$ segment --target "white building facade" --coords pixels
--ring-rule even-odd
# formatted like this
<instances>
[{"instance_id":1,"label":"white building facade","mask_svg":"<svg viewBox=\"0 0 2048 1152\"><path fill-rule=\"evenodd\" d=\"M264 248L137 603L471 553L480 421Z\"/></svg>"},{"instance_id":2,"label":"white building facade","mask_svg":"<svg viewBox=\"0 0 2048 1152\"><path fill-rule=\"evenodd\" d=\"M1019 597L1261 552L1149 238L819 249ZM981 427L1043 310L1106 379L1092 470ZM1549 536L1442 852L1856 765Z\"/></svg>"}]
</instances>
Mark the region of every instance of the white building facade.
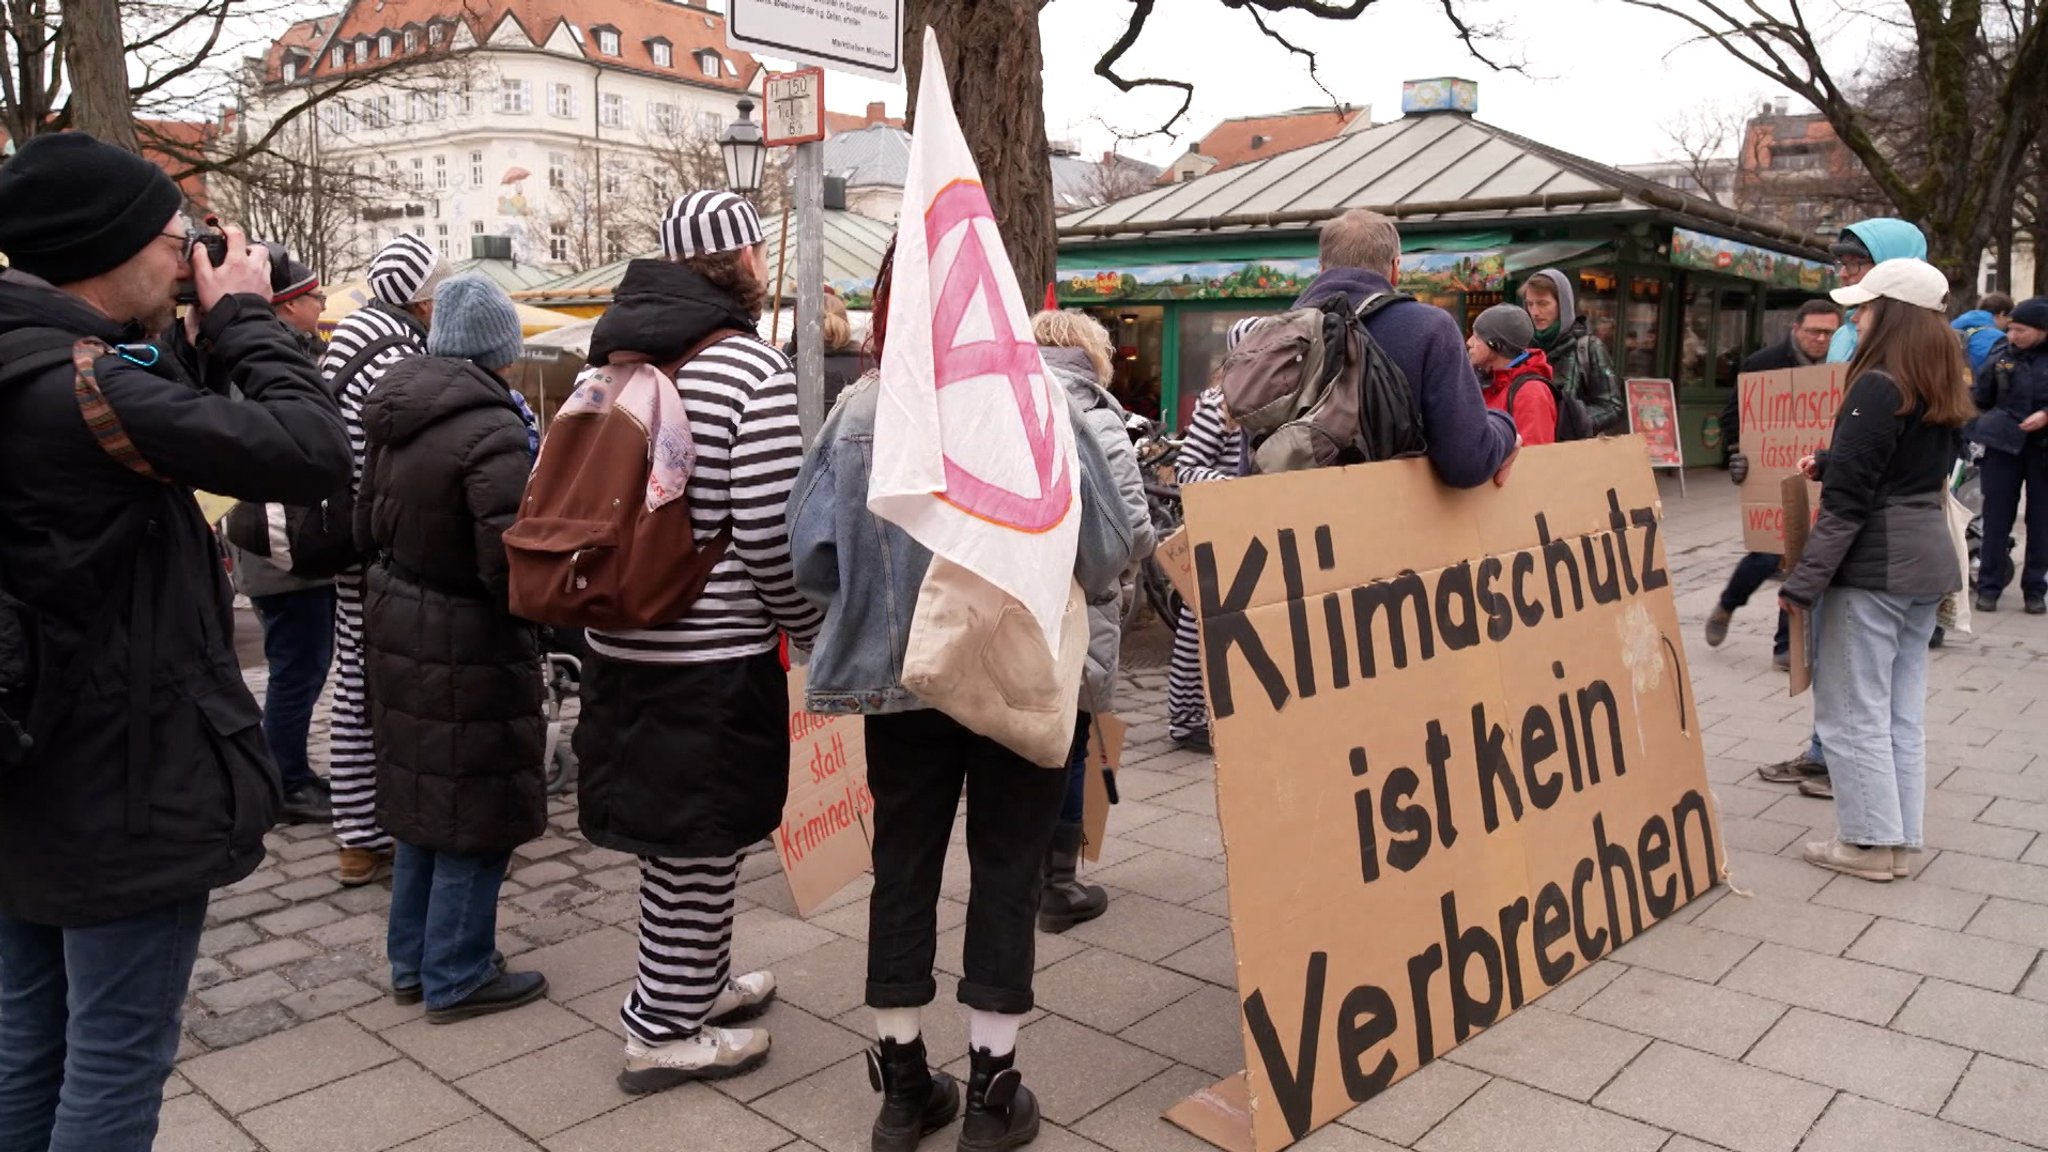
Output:
<instances>
[{"instance_id":1,"label":"white building facade","mask_svg":"<svg viewBox=\"0 0 2048 1152\"><path fill-rule=\"evenodd\" d=\"M400 233L420 234L452 261L471 257L477 237L498 237L512 259L570 270L644 249L653 236L639 234L662 181L648 179L656 154L717 139L757 76L759 64L725 45L724 17L700 5L654 0L469 0L354 0L338 15L302 22L272 47L242 115L246 132L261 133L316 86L354 75L376 77L322 103L294 129L300 144L324 169L349 173L370 195L341 209L352 217L329 280L360 273L376 249Z\"/></svg>"}]
</instances>

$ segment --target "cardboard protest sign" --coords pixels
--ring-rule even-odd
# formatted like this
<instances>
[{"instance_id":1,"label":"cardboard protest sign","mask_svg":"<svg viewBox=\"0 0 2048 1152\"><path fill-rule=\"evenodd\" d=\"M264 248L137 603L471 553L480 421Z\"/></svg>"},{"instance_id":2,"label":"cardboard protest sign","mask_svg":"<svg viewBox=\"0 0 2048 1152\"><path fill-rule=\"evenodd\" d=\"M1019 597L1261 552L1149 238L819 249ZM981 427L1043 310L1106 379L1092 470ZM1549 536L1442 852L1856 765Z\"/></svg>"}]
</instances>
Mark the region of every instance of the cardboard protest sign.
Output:
<instances>
[{"instance_id":1,"label":"cardboard protest sign","mask_svg":"<svg viewBox=\"0 0 2048 1152\"><path fill-rule=\"evenodd\" d=\"M1801 474L1785 477L1781 486L1784 515L1784 570L1788 573L1798 566L1809 538L1814 514L1809 497L1809 485ZM1793 605L1787 608L1789 645L1789 694L1795 698L1810 688L1812 677L1811 613L1808 609Z\"/></svg>"},{"instance_id":2,"label":"cardboard protest sign","mask_svg":"<svg viewBox=\"0 0 2048 1152\"><path fill-rule=\"evenodd\" d=\"M1449 491L1420 459L1190 486L1186 495L1213 732L1247 1074L1177 1106L1168 1118L1226 1148L1274 1152L1394 1084L1672 914L1718 882L1721 850L1663 543L1658 490L1639 443L1617 438L1525 450L1508 486Z\"/></svg>"},{"instance_id":3,"label":"cardboard protest sign","mask_svg":"<svg viewBox=\"0 0 2048 1152\"><path fill-rule=\"evenodd\" d=\"M1679 435L1679 412L1673 382L1667 379L1646 379L1632 378L1626 381L1627 402L1631 431L1645 440L1649 462L1653 468L1682 468L1684 464Z\"/></svg>"},{"instance_id":4,"label":"cardboard protest sign","mask_svg":"<svg viewBox=\"0 0 2048 1152\"><path fill-rule=\"evenodd\" d=\"M1190 538L1184 525L1156 545L1154 556L1161 569L1185 601L1192 601L1194 589Z\"/></svg>"},{"instance_id":5,"label":"cardboard protest sign","mask_svg":"<svg viewBox=\"0 0 2048 1152\"><path fill-rule=\"evenodd\" d=\"M1846 365L1832 364L1739 376L1737 388L1741 428L1740 448L1749 461L1749 476L1741 488L1744 543L1750 551L1782 554L1784 546L1782 488L1785 477L1797 475L1799 459L1827 448L1846 385ZM1817 506L1817 485L1810 505Z\"/></svg>"},{"instance_id":6,"label":"cardboard protest sign","mask_svg":"<svg viewBox=\"0 0 2048 1152\"><path fill-rule=\"evenodd\" d=\"M1111 779L1120 770L1127 726L1113 715L1096 715L1090 732L1088 753L1084 779L1083 858L1091 862L1099 861L1112 802Z\"/></svg>"},{"instance_id":7,"label":"cardboard protest sign","mask_svg":"<svg viewBox=\"0 0 2048 1152\"><path fill-rule=\"evenodd\" d=\"M863 721L860 716L829 716L802 711L806 671L801 666L789 672L791 754L790 781L782 822L773 839L800 915L808 916L872 866L870 816L874 806L867 784Z\"/></svg>"}]
</instances>

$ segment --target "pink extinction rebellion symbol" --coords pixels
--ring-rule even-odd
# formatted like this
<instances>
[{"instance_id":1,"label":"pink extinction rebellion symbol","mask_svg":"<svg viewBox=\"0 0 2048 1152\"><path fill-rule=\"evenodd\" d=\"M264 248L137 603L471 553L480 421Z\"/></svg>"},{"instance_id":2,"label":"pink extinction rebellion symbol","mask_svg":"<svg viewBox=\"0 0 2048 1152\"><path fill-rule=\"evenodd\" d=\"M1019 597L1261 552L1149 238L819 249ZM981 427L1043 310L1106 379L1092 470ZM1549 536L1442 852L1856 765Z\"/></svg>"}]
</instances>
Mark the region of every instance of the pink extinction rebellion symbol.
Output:
<instances>
[{"instance_id":1,"label":"pink extinction rebellion symbol","mask_svg":"<svg viewBox=\"0 0 2048 1152\"><path fill-rule=\"evenodd\" d=\"M934 294L933 355L937 389L981 377L1006 377L1033 459L1040 493L1032 497L982 479L948 455L944 459L948 488L939 498L973 516L1018 531L1035 534L1049 531L1064 520L1073 500L1067 462L1060 456L1054 405L1041 412L1032 378L1045 372L1035 341L1014 332L977 221L995 222L981 184L963 180L952 182L936 198L925 215L928 257L935 254L941 242L956 228L966 229L941 289ZM982 298L993 330L989 338L963 344L957 342L964 319L974 299Z\"/></svg>"}]
</instances>

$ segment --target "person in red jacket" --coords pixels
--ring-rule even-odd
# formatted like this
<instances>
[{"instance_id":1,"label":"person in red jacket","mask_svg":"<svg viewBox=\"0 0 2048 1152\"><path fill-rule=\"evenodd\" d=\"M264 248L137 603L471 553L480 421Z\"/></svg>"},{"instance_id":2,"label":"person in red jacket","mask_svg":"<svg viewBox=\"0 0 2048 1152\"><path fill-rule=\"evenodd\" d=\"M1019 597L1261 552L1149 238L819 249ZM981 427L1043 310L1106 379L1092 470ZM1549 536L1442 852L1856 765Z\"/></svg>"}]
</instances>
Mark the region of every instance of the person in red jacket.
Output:
<instances>
[{"instance_id":1,"label":"person in red jacket","mask_svg":"<svg viewBox=\"0 0 2048 1152\"><path fill-rule=\"evenodd\" d=\"M1556 441L1557 409L1552 389L1552 369L1543 350L1534 347L1535 328L1532 318L1518 305L1503 303L1488 308L1475 319L1467 343L1468 357L1481 379L1487 407L1507 413L1513 418L1524 446L1546 445Z\"/></svg>"}]
</instances>

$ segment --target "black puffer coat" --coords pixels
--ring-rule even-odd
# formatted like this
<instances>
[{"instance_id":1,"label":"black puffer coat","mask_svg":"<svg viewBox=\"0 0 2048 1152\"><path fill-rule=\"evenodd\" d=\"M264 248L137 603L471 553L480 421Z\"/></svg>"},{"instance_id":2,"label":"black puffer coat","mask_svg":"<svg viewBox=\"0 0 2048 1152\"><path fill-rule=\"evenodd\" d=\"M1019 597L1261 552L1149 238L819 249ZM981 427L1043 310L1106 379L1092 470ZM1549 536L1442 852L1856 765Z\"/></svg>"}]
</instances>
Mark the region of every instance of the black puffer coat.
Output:
<instances>
[{"instance_id":1,"label":"black puffer coat","mask_svg":"<svg viewBox=\"0 0 2048 1152\"><path fill-rule=\"evenodd\" d=\"M501 379L466 361L425 357L395 365L372 394L364 413L368 447L356 512L358 544L373 557L367 571L365 636L371 713L377 753L377 816L384 827L402 843L458 855L487 855L509 850L543 833L546 817L540 653L536 629L507 612L508 568L501 537L517 515L531 463L526 426Z\"/></svg>"}]
</instances>

